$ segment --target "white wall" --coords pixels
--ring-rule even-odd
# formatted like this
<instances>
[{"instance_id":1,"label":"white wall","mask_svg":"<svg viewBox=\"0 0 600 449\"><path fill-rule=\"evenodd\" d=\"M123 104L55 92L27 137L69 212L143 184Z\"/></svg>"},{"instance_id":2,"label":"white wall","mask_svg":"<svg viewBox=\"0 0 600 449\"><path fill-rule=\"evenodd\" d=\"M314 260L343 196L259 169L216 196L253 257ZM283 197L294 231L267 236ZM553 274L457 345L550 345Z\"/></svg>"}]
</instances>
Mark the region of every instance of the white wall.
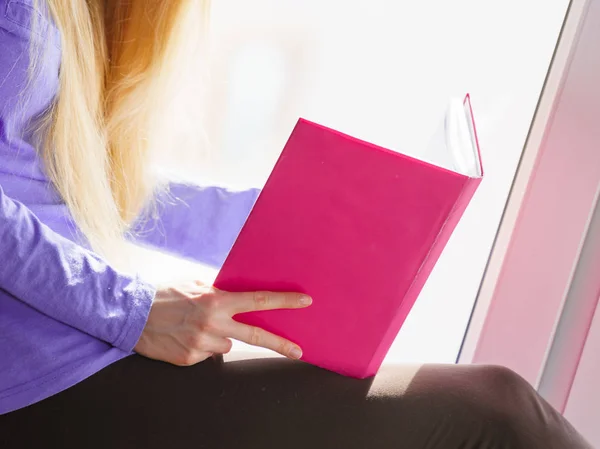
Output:
<instances>
[{"instance_id":1,"label":"white wall","mask_svg":"<svg viewBox=\"0 0 600 449\"><path fill-rule=\"evenodd\" d=\"M262 184L299 115L356 136L418 156L438 124L449 97L471 92L480 137L486 178L445 251L391 351L389 360L451 362L455 361L522 148L568 3L564 0L508 0L501 2L474 0L433 0L425 2L390 0L306 0L301 2L289 0L220 0L213 3L212 29L211 92L206 104L206 130L212 146L212 162L192 158L179 148L181 160L185 159L188 174L236 184Z\"/></svg>"}]
</instances>

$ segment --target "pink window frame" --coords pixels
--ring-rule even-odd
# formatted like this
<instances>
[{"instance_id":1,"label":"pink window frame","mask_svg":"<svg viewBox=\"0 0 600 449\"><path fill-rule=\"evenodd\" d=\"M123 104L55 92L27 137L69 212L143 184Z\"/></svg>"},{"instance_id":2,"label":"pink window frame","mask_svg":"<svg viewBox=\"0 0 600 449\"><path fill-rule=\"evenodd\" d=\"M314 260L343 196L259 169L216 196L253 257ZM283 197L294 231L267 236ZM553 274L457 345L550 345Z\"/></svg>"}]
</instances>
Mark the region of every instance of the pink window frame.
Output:
<instances>
[{"instance_id":1,"label":"pink window frame","mask_svg":"<svg viewBox=\"0 0 600 449\"><path fill-rule=\"evenodd\" d=\"M583 245L600 184L600 44L600 0L572 0L570 4L511 192L459 357L459 363L501 364L515 370L535 386L539 385Z\"/></svg>"}]
</instances>

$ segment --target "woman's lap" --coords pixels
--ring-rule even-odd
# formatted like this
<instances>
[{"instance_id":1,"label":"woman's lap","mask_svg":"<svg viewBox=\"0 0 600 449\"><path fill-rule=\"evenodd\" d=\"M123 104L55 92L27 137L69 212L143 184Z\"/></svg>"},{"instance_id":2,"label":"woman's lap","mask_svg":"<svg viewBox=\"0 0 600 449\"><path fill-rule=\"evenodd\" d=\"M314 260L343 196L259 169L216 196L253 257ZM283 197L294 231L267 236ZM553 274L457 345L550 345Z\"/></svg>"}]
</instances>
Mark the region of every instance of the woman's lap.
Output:
<instances>
[{"instance_id":1,"label":"woman's lap","mask_svg":"<svg viewBox=\"0 0 600 449\"><path fill-rule=\"evenodd\" d=\"M135 356L116 363L68 390L32 406L0 417L0 447L21 448L58 447L62 448L171 449L194 447L211 449L248 448L370 448L528 448L589 448L566 422L552 409L521 379L502 368L458 366L385 367L375 379L361 380L347 378L307 365L278 358L223 362L212 359L193 367L181 368Z\"/></svg>"}]
</instances>

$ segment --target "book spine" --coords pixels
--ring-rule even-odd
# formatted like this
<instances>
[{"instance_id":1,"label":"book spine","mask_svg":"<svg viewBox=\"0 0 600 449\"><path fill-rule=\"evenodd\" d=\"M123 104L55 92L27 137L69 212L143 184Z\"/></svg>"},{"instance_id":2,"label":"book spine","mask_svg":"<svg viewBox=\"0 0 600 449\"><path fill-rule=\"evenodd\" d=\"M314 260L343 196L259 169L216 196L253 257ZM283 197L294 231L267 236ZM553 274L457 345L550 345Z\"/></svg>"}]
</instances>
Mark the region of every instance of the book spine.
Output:
<instances>
[{"instance_id":1,"label":"book spine","mask_svg":"<svg viewBox=\"0 0 600 449\"><path fill-rule=\"evenodd\" d=\"M429 251L425 256L421 265L403 299L397 313L380 344L367 370L361 377L369 377L375 375L379 369L387 353L426 282L430 274L443 251L453 232L463 215L481 181L481 178L465 178L465 182L447 218L441 227L439 232Z\"/></svg>"}]
</instances>

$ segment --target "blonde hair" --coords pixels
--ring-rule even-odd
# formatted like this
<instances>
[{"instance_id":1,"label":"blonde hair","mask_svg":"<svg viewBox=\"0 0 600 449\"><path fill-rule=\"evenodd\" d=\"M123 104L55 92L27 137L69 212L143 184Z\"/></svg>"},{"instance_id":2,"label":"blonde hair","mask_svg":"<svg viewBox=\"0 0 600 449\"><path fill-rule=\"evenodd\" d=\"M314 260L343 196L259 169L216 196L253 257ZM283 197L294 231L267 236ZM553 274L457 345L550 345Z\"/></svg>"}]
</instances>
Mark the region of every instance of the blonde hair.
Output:
<instances>
[{"instance_id":1,"label":"blonde hair","mask_svg":"<svg viewBox=\"0 0 600 449\"><path fill-rule=\"evenodd\" d=\"M69 208L77 225L94 249L106 255L121 240L131 224L143 209L156 186L150 168L152 152L169 140L169 130L162 126L161 114L165 111L179 75L191 58L201 35L201 29L208 16L209 0L46 0L51 14L61 34L62 56L59 80L59 94L53 106L44 119L46 131L41 153L50 179ZM32 71L41 59L32 55Z\"/></svg>"}]
</instances>

